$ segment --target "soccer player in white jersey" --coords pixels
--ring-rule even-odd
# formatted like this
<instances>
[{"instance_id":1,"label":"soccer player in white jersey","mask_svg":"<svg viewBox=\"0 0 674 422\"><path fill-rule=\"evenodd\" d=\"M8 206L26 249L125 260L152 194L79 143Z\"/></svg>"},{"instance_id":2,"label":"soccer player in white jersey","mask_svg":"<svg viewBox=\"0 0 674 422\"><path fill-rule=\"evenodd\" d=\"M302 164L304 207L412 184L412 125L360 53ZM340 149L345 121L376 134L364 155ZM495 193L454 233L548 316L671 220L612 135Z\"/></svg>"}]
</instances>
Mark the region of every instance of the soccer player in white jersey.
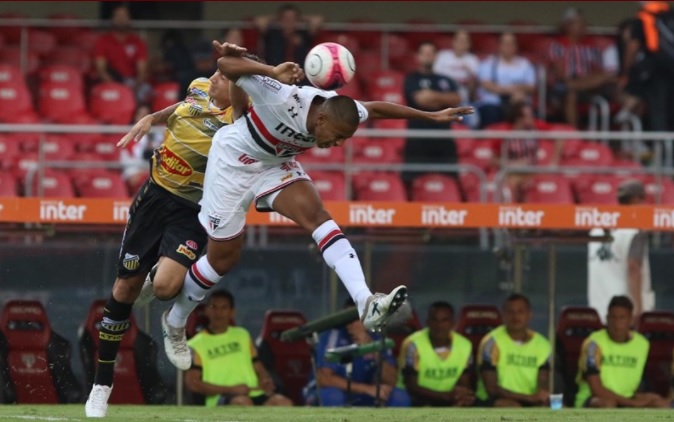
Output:
<instances>
[{"instance_id":1,"label":"soccer player in white jersey","mask_svg":"<svg viewBox=\"0 0 674 422\"><path fill-rule=\"evenodd\" d=\"M252 103L248 113L225 130L218 130L213 139L205 175L204 191L199 218L209 237L207 251L188 271L181 291L172 307L162 315L165 349L170 361L180 369L187 370L191 364L191 357L185 341L185 327L188 316L207 293L239 260L247 210L253 202L258 211L276 211L310 232L326 262L339 276L356 304L364 325L371 330L379 329L407 298L406 286L398 286L389 295L373 294L368 287L356 252L324 207L315 186L294 157L313 147L326 148L341 145L355 133L360 122L370 118L410 118L449 122L461 119L462 115L473 113L471 106L434 112L426 112L386 102L358 102L348 97L310 87L300 87L279 82L299 80L301 73L298 64L288 63L273 67L235 56L224 56L217 61L219 71L249 95ZM214 41L215 49L223 53L223 45Z\"/></svg>"}]
</instances>

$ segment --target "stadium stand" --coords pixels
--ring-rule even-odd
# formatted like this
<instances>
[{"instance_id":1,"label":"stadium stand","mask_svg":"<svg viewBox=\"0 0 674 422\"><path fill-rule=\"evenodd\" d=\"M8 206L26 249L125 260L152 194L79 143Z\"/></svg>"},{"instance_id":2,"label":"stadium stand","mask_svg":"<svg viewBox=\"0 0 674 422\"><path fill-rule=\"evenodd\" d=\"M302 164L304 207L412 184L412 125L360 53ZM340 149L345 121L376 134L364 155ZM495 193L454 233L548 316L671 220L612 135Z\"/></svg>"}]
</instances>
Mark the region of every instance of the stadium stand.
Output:
<instances>
[{"instance_id":1,"label":"stadium stand","mask_svg":"<svg viewBox=\"0 0 674 422\"><path fill-rule=\"evenodd\" d=\"M309 174L312 179L315 186L323 200L333 200L338 201L347 199L345 188L345 178L342 172L332 172L310 171Z\"/></svg>"},{"instance_id":2,"label":"stadium stand","mask_svg":"<svg viewBox=\"0 0 674 422\"><path fill-rule=\"evenodd\" d=\"M415 178L412 187L412 201L429 202L462 202L460 189L456 179L452 177L442 174L436 174L430 173Z\"/></svg>"},{"instance_id":3,"label":"stadium stand","mask_svg":"<svg viewBox=\"0 0 674 422\"><path fill-rule=\"evenodd\" d=\"M1 389L5 390L2 395L3 403L36 404L61 403L77 403L83 400L83 392L70 366L71 346L67 340L53 331L43 305L37 301L11 300L5 304L0 321L0 332L3 338L0 345L0 378L3 382Z\"/></svg>"},{"instance_id":4,"label":"stadium stand","mask_svg":"<svg viewBox=\"0 0 674 422\"><path fill-rule=\"evenodd\" d=\"M576 378L581 349L584 340L593 332L603 327L600 318L595 309L587 307L579 307L569 306L561 310L556 329L556 353L557 367L562 378L563 384L564 401L567 406L573 406L577 389Z\"/></svg>"},{"instance_id":5,"label":"stadium stand","mask_svg":"<svg viewBox=\"0 0 674 422\"><path fill-rule=\"evenodd\" d=\"M114 404L163 404L166 397L166 386L158 371L157 364L157 345L151 337L139 329L132 314L130 320L130 327L125 334L121 343L115 366L114 383L124 388L113 388L109 403ZM98 333L103 313L104 300L97 300L91 304L86 318L79 332L79 342L80 354L85 372L87 391L91 389L94 380L97 351L99 342Z\"/></svg>"},{"instance_id":6,"label":"stadium stand","mask_svg":"<svg viewBox=\"0 0 674 422\"><path fill-rule=\"evenodd\" d=\"M407 201L407 196L405 188L402 181L397 173L361 173L354 180L355 196L358 200L367 201Z\"/></svg>"},{"instance_id":7,"label":"stadium stand","mask_svg":"<svg viewBox=\"0 0 674 422\"><path fill-rule=\"evenodd\" d=\"M311 360L311 350L305 339L292 342L282 342L279 337L283 331L302 325L307 321L301 312L293 310L272 310L266 312L261 332L256 341L260 359L273 378L281 384L280 393L286 395L297 405L303 405L302 389L305 385L312 369Z\"/></svg>"},{"instance_id":8,"label":"stadium stand","mask_svg":"<svg viewBox=\"0 0 674 422\"><path fill-rule=\"evenodd\" d=\"M477 363L477 355L480 343L483 337L492 330L500 325L502 321L498 307L493 305L484 305L474 304L462 307L456 324L455 331L465 336L471 343L473 347L473 361ZM471 385L476 386L478 377L477 371L473 371L470 376L471 381Z\"/></svg>"}]
</instances>

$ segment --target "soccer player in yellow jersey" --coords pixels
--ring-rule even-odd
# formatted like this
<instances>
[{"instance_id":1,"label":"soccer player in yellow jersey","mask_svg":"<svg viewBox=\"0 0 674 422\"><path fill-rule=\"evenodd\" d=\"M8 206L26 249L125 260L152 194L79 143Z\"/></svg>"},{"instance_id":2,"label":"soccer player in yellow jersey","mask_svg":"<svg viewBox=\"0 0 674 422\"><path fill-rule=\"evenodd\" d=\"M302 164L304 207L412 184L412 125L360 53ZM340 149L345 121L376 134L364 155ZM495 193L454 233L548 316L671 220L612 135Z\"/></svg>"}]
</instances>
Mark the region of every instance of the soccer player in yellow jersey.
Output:
<instances>
[{"instance_id":1,"label":"soccer player in yellow jersey","mask_svg":"<svg viewBox=\"0 0 674 422\"><path fill-rule=\"evenodd\" d=\"M575 407L611 408L620 407L644 408L648 407L665 408L670 407L671 402L655 393L638 393L649 352L649 342L644 336L630 329L634 313L634 305L628 296L614 296L608 305L607 328L592 333L585 341L582 347L577 380L579 388L575 401Z\"/></svg>"},{"instance_id":2,"label":"soccer player in yellow jersey","mask_svg":"<svg viewBox=\"0 0 674 422\"><path fill-rule=\"evenodd\" d=\"M121 340L128 327L132 308L151 269L158 262L153 278L154 295L163 300L171 299L181 290L186 271L199 257L207 242L206 235L198 220L199 202L202 195L203 178L212 137L219 128L228 124L245 111L231 108L229 80L218 71L209 78L198 78L191 83L184 101L147 116L140 120L117 145L124 146L132 140L140 140L150 129L153 124L167 123L163 144L154 152L150 177L140 189L131 205L119 255L117 275L110 297L105 305L99 336L98 364L93 387L85 407L85 414L90 417L102 417L106 415L108 401L112 387L115 361ZM227 50L239 55L244 49L225 44Z\"/></svg>"},{"instance_id":3,"label":"soccer player in yellow jersey","mask_svg":"<svg viewBox=\"0 0 674 422\"><path fill-rule=\"evenodd\" d=\"M480 375L476 395L481 405L492 405L496 407L521 407L544 406L549 402L549 363L551 348L548 339L528 328L532 315L530 302L526 296L519 294L512 294L507 298L503 308L504 325L496 328L486 335L481 342L477 356Z\"/></svg>"},{"instance_id":4,"label":"soccer player in yellow jersey","mask_svg":"<svg viewBox=\"0 0 674 422\"><path fill-rule=\"evenodd\" d=\"M209 296L206 306L206 315L209 321L207 327L187 342L192 350L193 362L192 367L186 372L185 379L187 388L191 391L206 396L205 404L208 408L220 405L231 405L250 406L254 405L277 406L291 406L292 402L286 397L275 392L274 384L265 368L258 358L256 349L246 329L230 325L235 315L234 297L229 291L222 289L214 292Z\"/></svg>"}]
</instances>

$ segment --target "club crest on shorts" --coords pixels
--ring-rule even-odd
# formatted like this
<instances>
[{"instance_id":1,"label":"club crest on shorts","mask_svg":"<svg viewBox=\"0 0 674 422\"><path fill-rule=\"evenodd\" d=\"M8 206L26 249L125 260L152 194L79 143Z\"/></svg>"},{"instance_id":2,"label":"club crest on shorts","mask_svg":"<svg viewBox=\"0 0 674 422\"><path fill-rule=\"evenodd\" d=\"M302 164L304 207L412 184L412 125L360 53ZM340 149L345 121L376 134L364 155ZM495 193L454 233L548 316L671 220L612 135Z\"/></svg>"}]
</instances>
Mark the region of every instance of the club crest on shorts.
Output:
<instances>
[{"instance_id":1,"label":"club crest on shorts","mask_svg":"<svg viewBox=\"0 0 674 422\"><path fill-rule=\"evenodd\" d=\"M193 250L197 250L198 249L198 245L195 241L191 240L187 240L185 243L187 247Z\"/></svg>"},{"instance_id":2,"label":"club crest on shorts","mask_svg":"<svg viewBox=\"0 0 674 422\"><path fill-rule=\"evenodd\" d=\"M132 255L128 253L125 253L125 256L122 262L122 264L127 270L132 271L138 269L140 264L138 255Z\"/></svg>"},{"instance_id":3,"label":"club crest on shorts","mask_svg":"<svg viewBox=\"0 0 674 422\"><path fill-rule=\"evenodd\" d=\"M215 231L219 226L221 222L221 218L219 215L211 214L209 216L209 226L211 230L211 231Z\"/></svg>"}]
</instances>

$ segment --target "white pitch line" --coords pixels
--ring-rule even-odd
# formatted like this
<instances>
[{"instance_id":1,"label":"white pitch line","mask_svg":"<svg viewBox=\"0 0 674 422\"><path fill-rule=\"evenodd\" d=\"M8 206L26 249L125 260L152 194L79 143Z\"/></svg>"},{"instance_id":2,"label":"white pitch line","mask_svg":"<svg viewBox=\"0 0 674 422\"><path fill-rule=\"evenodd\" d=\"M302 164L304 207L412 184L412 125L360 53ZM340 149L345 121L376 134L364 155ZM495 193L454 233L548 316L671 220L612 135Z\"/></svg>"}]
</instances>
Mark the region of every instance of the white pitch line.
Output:
<instances>
[{"instance_id":1,"label":"white pitch line","mask_svg":"<svg viewBox=\"0 0 674 422\"><path fill-rule=\"evenodd\" d=\"M5 417L8 418L22 419L29 420L35 420L56 421L66 421L73 420L74 419L56 417L35 416L27 415L7 415L9 416L0 417L0 419Z\"/></svg>"}]
</instances>

